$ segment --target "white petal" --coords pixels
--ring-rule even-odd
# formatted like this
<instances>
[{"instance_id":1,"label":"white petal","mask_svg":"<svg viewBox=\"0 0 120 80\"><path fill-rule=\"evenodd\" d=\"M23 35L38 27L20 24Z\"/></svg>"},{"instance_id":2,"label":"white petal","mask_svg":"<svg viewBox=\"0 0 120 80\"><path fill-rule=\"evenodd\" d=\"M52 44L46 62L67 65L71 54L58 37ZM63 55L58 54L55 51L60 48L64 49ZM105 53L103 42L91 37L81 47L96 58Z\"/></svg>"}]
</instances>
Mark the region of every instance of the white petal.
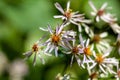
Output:
<instances>
[{"instance_id":1,"label":"white petal","mask_svg":"<svg viewBox=\"0 0 120 80\"><path fill-rule=\"evenodd\" d=\"M47 53L51 53L53 50L54 48L55 50L55 46L52 44L49 49L49 52Z\"/></svg>"},{"instance_id":2,"label":"white petal","mask_svg":"<svg viewBox=\"0 0 120 80\"><path fill-rule=\"evenodd\" d=\"M67 4L67 11L69 11L70 7L70 1L68 1Z\"/></svg>"},{"instance_id":3,"label":"white petal","mask_svg":"<svg viewBox=\"0 0 120 80\"><path fill-rule=\"evenodd\" d=\"M88 62L87 64L87 68L89 76L91 73L90 67Z\"/></svg>"},{"instance_id":4,"label":"white petal","mask_svg":"<svg viewBox=\"0 0 120 80\"><path fill-rule=\"evenodd\" d=\"M116 23L110 25L114 32L116 33L120 33L120 26Z\"/></svg>"},{"instance_id":5,"label":"white petal","mask_svg":"<svg viewBox=\"0 0 120 80\"><path fill-rule=\"evenodd\" d=\"M37 53L34 54L33 66L35 66L36 62L36 55Z\"/></svg>"},{"instance_id":6,"label":"white petal","mask_svg":"<svg viewBox=\"0 0 120 80\"><path fill-rule=\"evenodd\" d=\"M80 66L81 62L80 58L76 55L75 56L75 57L79 66Z\"/></svg>"},{"instance_id":7,"label":"white petal","mask_svg":"<svg viewBox=\"0 0 120 80\"><path fill-rule=\"evenodd\" d=\"M55 56L58 57L58 47L55 47Z\"/></svg>"},{"instance_id":8,"label":"white petal","mask_svg":"<svg viewBox=\"0 0 120 80\"><path fill-rule=\"evenodd\" d=\"M64 11L60 4L56 2L55 5L56 8L63 14L64 14Z\"/></svg>"},{"instance_id":9,"label":"white petal","mask_svg":"<svg viewBox=\"0 0 120 80\"><path fill-rule=\"evenodd\" d=\"M97 57L95 51L93 51L93 56L96 58Z\"/></svg>"},{"instance_id":10,"label":"white petal","mask_svg":"<svg viewBox=\"0 0 120 80\"><path fill-rule=\"evenodd\" d=\"M109 23L111 22L104 13L101 17L100 15L100 17L104 22Z\"/></svg>"},{"instance_id":11,"label":"white petal","mask_svg":"<svg viewBox=\"0 0 120 80\"><path fill-rule=\"evenodd\" d=\"M90 69L93 69L97 64L95 61L91 67L90 65Z\"/></svg>"},{"instance_id":12,"label":"white petal","mask_svg":"<svg viewBox=\"0 0 120 80\"><path fill-rule=\"evenodd\" d=\"M80 33L79 38L80 42L83 48L85 47L84 44L83 39L81 34Z\"/></svg>"},{"instance_id":13,"label":"white petal","mask_svg":"<svg viewBox=\"0 0 120 80\"><path fill-rule=\"evenodd\" d=\"M42 64L45 64L45 62L43 58L42 59L41 55L38 55L38 56L42 62Z\"/></svg>"},{"instance_id":14,"label":"white petal","mask_svg":"<svg viewBox=\"0 0 120 80\"><path fill-rule=\"evenodd\" d=\"M76 25L80 25L79 24L72 20L70 20L70 22Z\"/></svg>"},{"instance_id":15,"label":"white petal","mask_svg":"<svg viewBox=\"0 0 120 80\"><path fill-rule=\"evenodd\" d=\"M97 12L97 10L95 6L94 5L91 0L89 0L89 4L94 11Z\"/></svg>"},{"instance_id":16,"label":"white petal","mask_svg":"<svg viewBox=\"0 0 120 80\"><path fill-rule=\"evenodd\" d=\"M55 33L60 34L62 31L64 27L64 25L61 25L58 31L58 32Z\"/></svg>"},{"instance_id":17,"label":"white petal","mask_svg":"<svg viewBox=\"0 0 120 80\"><path fill-rule=\"evenodd\" d=\"M108 33L106 32L104 32L99 35L101 38L107 37Z\"/></svg>"},{"instance_id":18,"label":"white petal","mask_svg":"<svg viewBox=\"0 0 120 80\"><path fill-rule=\"evenodd\" d=\"M109 4L105 3L101 6L100 10L104 10L107 6Z\"/></svg>"},{"instance_id":19,"label":"white petal","mask_svg":"<svg viewBox=\"0 0 120 80\"><path fill-rule=\"evenodd\" d=\"M101 51L101 47L98 45L96 45L96 47L99 53L103 53Z\"/></svg>"},{"instance_id":20,"label":"white petal","mask_svg":"<svg viewBox=\"0 0 120 80\"><path fill-rule=\"evenodd\" d=\"M66 18L62 15L55 15L54 18Z\"/></svg>"},{"instance_id":21,"label":"white petal","mask_svg":"<svg viewBox=\"0 0 120 80\"><path fill-rule=\"evenodd\" d=\"M105 57L109 56L110 52L106 52L105 54L104 52L103 58L105 58Z\"/></svg>"},{"instance_id":22,"label":"white petal","mask_svg":"<svg viewBox=\"0 0 120 80\"><path fill-rule=\"evenodd\" d=\"M77 14L71 13L73 14L72 17L80 17L84 15L85 14Z\"/></svg>"},{"instance_id":23,"label":"white petal","mask_svg":"<svg viewBox=\"0 0 120 80\"><path fill-rule=\"evenodd\" d=\"M48 44L45 50L44 51L45 53L48 52L51 46L50 47L51 43L48 43Z\"/></svg>"},{"instance_id":24,"label":"white petal","mask_svg":"<svg viewBox=\"0 0 120 80\"><path fill-rule=\"evenodd\" d=\"M99 65L100 68L106 75L107 73L103 68L101 65Z\"/></svg>"},{"instance_id":25,"label":"white petal","mask_svg":"<svg viewBox=\"0 0 120 80\"><path fill-rule=\"evenodd\" d=\"M78 26L78 31L81 32L82 30L80 23Z\"/></svg>"},{"instance_id":26,"label":"white petal","mask_svg":"<svg viewBox=\"0 0 120 80\"><path fill-rule=\"evenodd\" d=\"M29 51L25 53L22 54L24 55L28 58L32 55L33 51Z\"/></svg>"},{"instance_id":27,"label":"white petal","mask_svg":"<svg viewBox=\"0 0 120 80\"><path fill-rule=\"evenodd\" d=\"M73 60L74 58L74 54L71 59L70 67L72 67Z\"/></svg>"},{"instance_id":28,"label":"white petal","mask_svg":"<svg viewBox=\"0 0 120 80\"><path fill-rule=\"evenodd\" d=\"M92 17L93 16L96 16L96 13L95 12L91 12Z\"/></svg>"},{"instance_id":29,"label":"white petal","mask_svg":"<svg viewBox=\"0 0 120 80\"><path fill-rule=\"evenodd\" d=\"M47 29L40 27L38 28L43 31L49 31Z\"/></svg>"},{"instance_id":30,"label":"white petal","mask_svg":"<svg viewBox=\"0 0 120 80\"><path fill-rule=\"evenodd\" d=\"M99 22L100 21L100 17L98 16L96 16L96 21Z\"/></svg>"},{"instance_id":31,"label":"white petal","mask_svg":"<svg viewBox=\"0 0 120 80\"><path fill-rule=\"evenodd\" d=\"M48 23L48 29L51 35L52 33L53 35L53 32L51 27Z\"/></svg>"},{"instance_id":32,"label":"white petal","mask_svg":"<svg viewBox=\"0 0 120 80\"><path fill-rule=\"evenodd\" d=\"M87 39L86 43L86 47L90 46L89 45L90 39Z\"/></svg>"},{"instance_id":33,"label":"white petal","mask_svg":"<svg viewBox=\"0 0 120 80\"><path fill-rule=\"evenodd\" d=\"M86 56L84 55L82 63L84 64L86 61Z\"/></svg>"}]
</instances>

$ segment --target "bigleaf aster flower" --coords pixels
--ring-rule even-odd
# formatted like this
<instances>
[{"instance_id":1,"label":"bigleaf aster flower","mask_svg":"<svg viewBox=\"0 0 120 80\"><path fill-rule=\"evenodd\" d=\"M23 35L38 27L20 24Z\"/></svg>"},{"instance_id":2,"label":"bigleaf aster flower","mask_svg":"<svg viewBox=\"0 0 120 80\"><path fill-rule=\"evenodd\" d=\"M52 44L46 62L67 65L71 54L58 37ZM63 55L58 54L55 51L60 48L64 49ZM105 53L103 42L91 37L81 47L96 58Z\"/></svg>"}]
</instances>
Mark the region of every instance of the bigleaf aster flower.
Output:
<instances>
[{"instance_id":1,"label":"bigleaf aster flower","mask_svg":"<svg viewBox=\"0 0 120 80\"><path fill-rule=\"evenodd\" d=\"M54 49L55 51L55 55L57 58L58 54L58 50L59 46L62 46L64 49L65 44L64 43L65 41L69 41L73 39L74 35L75 36L77 35L72 31L63 31L63 25L57 26L54 32L53 30L52 30L50 25L48 26L48 30L50 33L50 38L43 44L46 46L47 46L45 50L45 53L51 53Z\"/></svg>"},{"instance_id":2,"label":"bigleaf aster flower","mask_svg":"<svg viewBox=\"0 0 120 80\"><path fill-rule=\"evenodd\" d=\"M90 13L92 14L90 15L95 16L95 19L98 23L100 20L100 19L107 23L108 23L115 33L120 33L120 26L115 22L117 22L117 18L113 18L115 17L111 14L106 12L107 4L108 3L104 3L101 7L101 8L97 10L93 3L91 2L93 1L89 1L89 3L90 5L93 10L94 11Z\"/></svg>"},{"instance_id":3,"label":"bigleaf aster flower","mask_svg":"<svg viewBox=\"0 0 120 80\"><path fill-rule=\"evenodd\" d=\"M91 45L95 46L97 49L99 53L103 53L101 52L107 50L105 49L110 49L111 48L110 44L110 40L108 38L107 40L108 33L107 32L103 32L98 34L95 34L92 30L90 34L88 34L91 39Z\"/></svg>"},{"instance_id":4,"label":"bigleaf aster flower","mask_svg":"<svg viewBox=\"0 0 120 80\"><path fill-rule=\"evenodd\" d=\"M44 53L42 52L43 50L42 51L43 47L43 46L44 45L40 44L40 42L42 38L33 45L31 50L23 54L24 55L27 57L24 59L28 59L31 55L34 55L33 65L37 64L36 63L36 60L37 54L44 65L45 62L41 55L40 56L40 52Z\"/></svg>"},{"instance_id":5,"label":"bigleaf aster flower","mask_svg":"<svg viewBox=\"0 0 120 80\"><path fill-rule=\"evenodd\" d=\"M63 53L67 54L71 54L72 55L70 65L71 67L74 59L75 57L79 66L83 66L81 65L81 61L80 57L79 57L82 50L80 49L80 45L76 45L75 42L77 41L72 41L72 44L70 44L67 40L66 43L66 50L68 50Z\"/></svg>"},{"instance_id":6,"label":"bigleaf aster flower","mask_svg":"<svg viewBox=\"0 0 120 80\"><path fill-rule=\"evenodd\" d=\"M79 39L80 37L81 46L82 52L81 52L83 55L83 61L82 62L83 64L86 63L88 64L89 62L93 62L92 58L90 56L92 55L93 49L94 46L91 46L90 48L89 43L89 39L86 40L88 41L83 41L82 35L80 33Z\"/></svg>"},{"instance_id":7,"label":"bigleaf aster flower","mask_svg":"<svg viewBox=\"0 0 120 80\"><path fill-rule=\"evenodd\" d=\"M68 1L67 5L67 9L65 10L64 11L60 4L56 2L55 5L55 7L63 14L61 15L57 15L53 17L56 18L60 18L67 23L65 24L67 25L71 23L78 26L79 31L81 32L81 25L79 24L83 23L82 24L86 23L90 23L92 21L85 19L84 14L79 14L78 11L74 12L70 9L70 1Z\"/></svg>"},{"instance_id":8,"label":"bigleaf aster flower","mask_svg":"<svg viewBox=\"0 0 120 80\"><path fill-rule=\"evenodd\" d=\"M108 72L112 74L113 74L116 72L112 70L114 69L111 68L111 66L115 66L117 69L118 64L118 60L114 58L106 58L109 56L110 52L109 51L103 54L99 54L101 53L97 54L94 52L93 54L95 58L95 60L93 64L89 67L90 70L94 68L96 66L97 67L98 66L100 71L104 73L104 74L108 74Z\"/></svg>"}]
</instances>

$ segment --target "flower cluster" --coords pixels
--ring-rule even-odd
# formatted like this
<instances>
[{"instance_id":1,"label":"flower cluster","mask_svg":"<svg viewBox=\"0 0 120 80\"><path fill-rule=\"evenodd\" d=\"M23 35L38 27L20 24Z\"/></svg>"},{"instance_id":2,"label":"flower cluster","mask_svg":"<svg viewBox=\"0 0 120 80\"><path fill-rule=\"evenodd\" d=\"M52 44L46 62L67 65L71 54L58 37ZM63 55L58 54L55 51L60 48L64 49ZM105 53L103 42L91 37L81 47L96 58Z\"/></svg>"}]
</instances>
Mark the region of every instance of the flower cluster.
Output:
<instances>
[{"instance_id":1,"label":"flower cluster","mask_svg":"<svg viewBox=\"0 0 120 80\"><path fill-rule=\"evenodd\" d=\"M79 67L83 68L88 70L89 78L91 80L96 78L96 79L100 78L107 77L112 74L112 78L116 78L119 80L120 75L119 64L119 60L115 57L110 57L111 52L114 46L111 45L111 40L108 38L109 32L105 31L98 33L95 32L94 29L90 28L87 24L92 24L92 21L89 19L85 19L85 14L80 14L78 11L74 12L70 8L70 1L67 2L66 10L63 9L59 3L55 3L55 7L61 12L61 15L55 15L54 18L61 18L63 22L59 25L56 26L55 29L51 29L53 28L49 25L48 26L46 29L44 29L40 27L41 30L46 31L49 35L43 37L39 40L33 45L31 50L25 53L24 55L28 58L33 54L34 54L34 58L33 62L34 66L36 62L37 53L38 54L43 64L45 63L44 59L40 56L42 53L48 55L54 55L59 58L59 54L67 55L71 56L70 68L71 66L72 68L73 63L76 61ZM108 24L118 36L115 45L117 46L118 50L119 54L120 52L120 27L117 23L117 19L111 14L112 13L106 12L107 3L103 4L101 8L97 10L95 6L93 5L92 1L89 1L89 3L90 7L94 10L91 13L92 16L95 17L95 21L99 23L101 20ZM65 26L66 27L71 24L71 23L78 27L78 32L71 29L70 30L66 30ZM64 79L65 77L66 76L62 77L61 78L59 74L56 78L58 80L69 80L70 77L66 79ZM49 37L48 36L50 37L46 39L46 40L42 42L43 38ZM83 37L86 35L88 37ZM39 52L42 51L41 53ZM85 35L84 33L85 31ZM75 57L75 61L74 60Z\"/></svg>"}]
</instances>

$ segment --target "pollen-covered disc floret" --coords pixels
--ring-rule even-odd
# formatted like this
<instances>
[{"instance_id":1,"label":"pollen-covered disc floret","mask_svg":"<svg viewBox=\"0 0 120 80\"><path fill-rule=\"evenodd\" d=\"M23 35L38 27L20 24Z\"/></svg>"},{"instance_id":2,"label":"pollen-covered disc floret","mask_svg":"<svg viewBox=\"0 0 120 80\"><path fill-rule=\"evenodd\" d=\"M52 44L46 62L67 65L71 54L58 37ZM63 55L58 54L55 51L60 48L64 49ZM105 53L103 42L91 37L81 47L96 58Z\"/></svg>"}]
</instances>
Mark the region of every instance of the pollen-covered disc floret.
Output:
<instances>
[{"instance_id":1,"label":"pollen-covered disc floret","mask_svg":"<svg viewBox=\"0 0 120 80\"><path fill-rule=\"evenodd\" d=\"M104 59L102 55L100 54L99 53L96 57L95 61L99 64L103 63Z\"/></svg>"},{"instance_id":2,"label":"pollen-covered disc floret","mask_svg":"<svg viewBox=\"0 0 120 80\"><path fill-rule=\"evenodd\" d=\"M55 34L54 33L51 37L52 42L56 44L58 44L58 43L60 40L60 36Z\"/></svg>"}]
</instances>

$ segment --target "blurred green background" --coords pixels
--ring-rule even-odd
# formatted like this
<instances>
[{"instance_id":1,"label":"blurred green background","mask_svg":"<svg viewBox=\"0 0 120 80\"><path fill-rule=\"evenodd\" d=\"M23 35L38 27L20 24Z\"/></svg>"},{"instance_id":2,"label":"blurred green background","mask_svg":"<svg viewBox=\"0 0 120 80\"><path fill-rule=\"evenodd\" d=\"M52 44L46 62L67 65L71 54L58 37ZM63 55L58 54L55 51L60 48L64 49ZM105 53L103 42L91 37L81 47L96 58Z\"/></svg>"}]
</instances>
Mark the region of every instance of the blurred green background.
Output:
<instances>
[{"instance_id":1,"label":"blurred green background","mask_svg":"<svg viewBox=\"0 0 120 80\"><path fill-rule=\"evenodd\" d=\"M0 0L0 57L1 55L0 60L0 80L14 80L12 79L18 80L13 77L16 75L12 75L10 71L12 71L12 67L11 66L17 59L18 61L24 59L23 53L31 49L31 47L34 43L36 41L43 35L46 33L40 30L39 31L39 27L46 27L48 23L54 27L58 24L61 24L62 21L59 19L54 19L53 16L61 13L55 8L54 4L55 2L59 2L60 3L62 7L66 8L66 6L67 0ZM54 80L56 75L59 73L70 73L73 78L72 80L87 80L88 77L87 74L86 70L79 68L77 64L74 64L72 68L70 70L68 66L70 60L67 60L66 57L61 57L57 58L53 56L54 57L48 57L44 55L42 56L45 57L46 64L44 65L41 64L40 60L37 60L37 63L35 67L33 66L32 65L32 58L26 61L26 72L25 76L23 76L22 80ZM71 9L73 9L73 11L78 11L81 13L85 13L86 18L92 18L90 15L90 11L92 10L88 4L88 0L71 0ZM114 14L118 18L118 22L120 25L120 0L93 0L93 3L99 8L104 2L108 2L108 6L112 7L113 9L109 11ZM100 27L103 26L100 24L96 24ZM13 78L13 79L11 78L12 76Z\"/></svg>"}]
</instances>

